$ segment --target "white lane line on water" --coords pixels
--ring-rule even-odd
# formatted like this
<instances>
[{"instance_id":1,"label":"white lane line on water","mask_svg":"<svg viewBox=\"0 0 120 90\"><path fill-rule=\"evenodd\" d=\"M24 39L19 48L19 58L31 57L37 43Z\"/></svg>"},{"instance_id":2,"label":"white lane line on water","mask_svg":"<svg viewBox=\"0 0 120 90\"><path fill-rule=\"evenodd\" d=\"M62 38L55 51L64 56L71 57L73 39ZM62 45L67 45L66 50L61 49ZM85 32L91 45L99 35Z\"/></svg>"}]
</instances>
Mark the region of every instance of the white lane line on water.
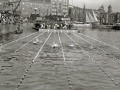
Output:
<instances>
[{"instance_id":1,"label":"white lane line on water","mask_svg":"<svg viewBox=\"0 0 120 90\"><path fill-rule=\"evenodd\" d=\"M29 41L18 49L14 51L11 55L11 56L16 53L16 52L24 47L35 39L42 35L44 33L42 33L40 34L32 39L32 40Z\"/></svg>"},{"instance_id":2,"label":"white lane line on water","mask_svg":"<svg viewBox=\"0 0 120 90\"><path fill-rule=\"evenodd\" d=\"M97 62L97 61L92 58L80 45L71 37L65 33L77 46L81 48L84 53L94 62L96 66L98 66L101 71L112 81L115 86L118 86L118 82L116 82L108 73L107 74L105 70L103 70Z\"/></svg>"},{"instance_id":3,"label":"white lane line on water","mask_svg":"<svg viewBox=\"0 0 120 90\"><path fill-rule=\"evenodd\" d=\"M19 50L28 44L33 40L38 37L42 35L44 33L42 33L40 34L31 40L29 41L25 44L15 51L13 51L15 52L11 54L11 56L17 52ZM1 70L0 69L0 71L1 71Z\"/></svg>"},{"instance_id":4,"label":"white lane line on water","mask_svg":"<svg viewBox=\"0 0 120 90\"><path fill-rule=\"evenodd\" d=\"M13 41L1 46L1 48L2 48L8 45L20 40L33 35L39 32L35 32L35 33L30 34L26 36Z\"/></svg>"},{"instance_id":5,"label":"white lane line on water","mask_svg":"<svg viewBox=\"0 0 120 90\"><path fill-rule=\"evenodd\" d=\"M48 37L43 44L34 58L31 63L28 69L27 69L22 77L22 80L21 78L20 82L15 89L16 90L18 90L19 86L20 87L24 80L28 72L34 63L41 51L46 43L50 37L52 33L53 32L51 32Z\"/></svg>"},{"instance_id":6,"label":"white lane line on water","mask_svg":"<svg viewBox=\"0 0 120 90\"><path fill-rule=\"evenodd\" d=\"M65 57L64 51L61 40L59 33L58 31L58 35L61 47L63 56L64 61L64 65L66 72L67 78L69 85L70 89L72 89L70 77L68 71L67 67L68 69Z\"/></svg>"},{"instance_id":7,"label":"white lane line on water","mask_svg":"<svg viewBox=\"0 0 120 90\"><path fill-rule=\"evenodd\" d=\"M76 34L73 33L77 37L81 39L84 41L88 42L89 44L93 45L95 47L97 47L100 50L104 52L106 56L108 55L111 56L114 60L117 60L119 64L120 63L120 60L116 58L116 57L102 49L96 45L95 45L94 44L84 39L84 38L81 37ZM107 54L107 55L106 54Z\"/></svg>"},{"instance_id":8,"label":"white lane line on water","mask_svg":"<svg viewBox=\"0 0 120 90\"><path fill-rule=\"evenodd\" d=\"M120 49L114 46L101 41L94 38L88 36L81 33L78 33L81 35L87 37L96 41L102 43L115 49Z\"/></svg>"}]
</instances>

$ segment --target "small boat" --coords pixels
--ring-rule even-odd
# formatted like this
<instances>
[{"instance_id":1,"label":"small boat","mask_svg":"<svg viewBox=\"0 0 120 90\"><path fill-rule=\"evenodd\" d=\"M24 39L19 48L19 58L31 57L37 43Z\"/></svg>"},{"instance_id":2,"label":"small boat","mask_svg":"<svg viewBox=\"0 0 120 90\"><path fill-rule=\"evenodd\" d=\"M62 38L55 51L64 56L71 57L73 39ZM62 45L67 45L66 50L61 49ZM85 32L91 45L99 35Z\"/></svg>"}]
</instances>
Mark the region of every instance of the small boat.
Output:
<instances>
[{"instance_id":1,"label":"small boat","mask_svg":"<svg viewBox=\"0 0 120 90\"><path fill-rule=\"evenodd\" d=\"M34 22L34 26L31 28L36 30L39 31L39 29L43 26L41 25L42 21L41 20L37 20Z\"/></svg>"},{"instance_id":2,"label":"small boat","mask_svg":"<svg viewBox=\"0 0 120 90\"><path fill-rule=\"evenodd\" d=\"M76 29L83 28L91 28L92 26L93 18L91 14L89 13L85 13L86 16L85 19L87 21L83 22L78 22L76 20L73 24L73 28L78 28Z\"/></svg>"},{"instance_id":3,"label":"small boat","mask_svg":"<svg viewBox=\"0 0 120 90\"><path fill-rule=\"evenodd\" d=\"M120 23L116 23L116 25L112 27L112 29L119 30L120 30Z\"/></svg>"},{"instance_id":4,"label":"small boat","mask_svg":"<svg viewBox=\"0 0 120 90\"><path fill-rule=\"evenodd\" d=\"M74 22L73 25L74 28L78 28L83 27L84 28L88 28L92 27L90 23L77 22Z\"/></svg>"}]
</instances>

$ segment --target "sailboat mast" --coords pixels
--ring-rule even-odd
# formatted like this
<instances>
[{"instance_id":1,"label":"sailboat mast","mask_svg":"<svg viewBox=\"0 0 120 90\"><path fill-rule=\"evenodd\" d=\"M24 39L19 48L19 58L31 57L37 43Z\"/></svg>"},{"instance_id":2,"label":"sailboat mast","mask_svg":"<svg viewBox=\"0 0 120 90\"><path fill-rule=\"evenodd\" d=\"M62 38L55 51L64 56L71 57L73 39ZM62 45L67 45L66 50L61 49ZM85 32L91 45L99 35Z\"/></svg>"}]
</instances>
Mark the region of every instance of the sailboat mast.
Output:
<instances>
[{"instance_id":1,"label":"sailboat mast","mask_svg":"<svg viewBox=\"0 0 120 90\"><path fill-rule=\"evenodd\" d=\"M86 14L85 9L85 5L84 3L83 12L83 23L87 22L86 21Z\"/></svg>"}]
</instances>

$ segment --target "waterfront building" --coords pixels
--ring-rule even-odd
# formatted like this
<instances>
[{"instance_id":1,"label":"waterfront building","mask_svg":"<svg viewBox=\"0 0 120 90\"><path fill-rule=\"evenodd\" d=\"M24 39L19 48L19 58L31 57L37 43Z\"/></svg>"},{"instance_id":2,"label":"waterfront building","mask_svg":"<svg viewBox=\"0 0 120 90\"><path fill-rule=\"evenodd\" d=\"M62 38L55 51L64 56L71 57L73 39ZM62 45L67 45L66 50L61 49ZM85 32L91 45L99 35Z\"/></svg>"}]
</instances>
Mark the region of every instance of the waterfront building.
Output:
<instances>
[{"instance_id":1,"label":"waterfront building","mask_svg":"<svg viewBox=\"0 0 120 90\"><path fill-rule=\"evenodd\" d=\"M100 13L105 12L103 4L98 10Z\"/></svg>"},{"instance_id":2,"label":"waterfront building","mask_svg":"<svg viewBox=\"0 0 120 90\"><path fill-rule=\"evenodd\" d=\"M73 7L71 6L69 7L68 14L71 20L73 21L84 22L85 24L86 20L86 13L88 13L92 15L93 17L93 13L92 10L93 9L86 9L85 4L83 8L82 8L74 6ZM94 11L97 17L98 19L99 17L98 18L99 14L98 10L95 10L94 8L93 12Z\"/></svg>"},{"instance_id":3,"label":"waterfront building","mask_svg":"<svg viewBox=\"0 0 120 90\"><path fill-rule=\"evenodd\" d=\"M16 7L18 4L18 3L20 0L1 0L0 3L1 3L0 6L0 8L1 6L0 11L10 11L12 13L15 8L17 13L18 12L18 10L21 15L21 16L25 17L23 16L27 17L25 16L30 16L30 14L40 14L40 16L43 16L50 15L50 12L51 4L50 0L21 0L20 4L20 6L18 6L17 10Z\"/></svg>"},{"instance_id":4,"label":"waterfront building","mask_svg":"<svg viewBox=\"0 0 120 90\"><path fill-rule=\"evenodd\" d=\"M69 11L69 16L72 21L76 21L83 22L85 20L83 20L85 17L85 13L83 12L83 8L81 11L81 8L74 6L72 7L70 7L68 13Z\"/></svg>"},{"instance_id":5,"label":"waterfront building","mask_svg":"<svg viewBox=\"0 0 120 90\"><path fill-rule=\"evenodd\" d=\"M56 15L61 16L68 15L68 12L69 0L51 0L51 15Z\"/></svg>"},{"instance_id":6,"label":"waterfront building","mask_svg":"<svg viewBox=\"0 0 120 90\"><path fill-rule=\"evenodd\" d=\"M27 0L22 0L21 5L22 11L22 15L25 15L30 16L32 14L40 14L38 15L43 16L50 15L50 2L45 2L45 0L39 0L41 1L37 0L38 1L34 0L29 0L25 1Z\"/></svg>"},{"instance_id":7,"label":"waterfront building","mask_svg":"<svg viewBox=\"0 0 120 90\"><path fill-rule=\"evenodd\" d=\"M68 12L69 0L21 0L21 1L20 4L19 8L16 9L16 11L20 11L21 15L24 16L30 16L32 14L40 14L38 15L45 17L43 16L56 15L60 16L67 15L68 15ZM7 7L1 8L2 11L6 9L7 10L8 8L10 12L11 10L11 12L15 9L17 5L19 0L1 0L2 2L0 3L7 3L11 4L10 3L13 5L8 5L8 4L4 5ZM4 7L2 6L0 5L0 7Z\"/></svg>"},{"instance_id":8,"label":"waterfront building","mask_svg":"<svg viewBox=\"0 0 120 90\"><path fill-rule=\"evenodd\" d=\"M118 12L112 12L112 6L110 4L108 7L108 12L101 12L100 15L100 24L109 25L113 25L117 23L120 23L120 13Z\"/></svg>"}]
</instances>

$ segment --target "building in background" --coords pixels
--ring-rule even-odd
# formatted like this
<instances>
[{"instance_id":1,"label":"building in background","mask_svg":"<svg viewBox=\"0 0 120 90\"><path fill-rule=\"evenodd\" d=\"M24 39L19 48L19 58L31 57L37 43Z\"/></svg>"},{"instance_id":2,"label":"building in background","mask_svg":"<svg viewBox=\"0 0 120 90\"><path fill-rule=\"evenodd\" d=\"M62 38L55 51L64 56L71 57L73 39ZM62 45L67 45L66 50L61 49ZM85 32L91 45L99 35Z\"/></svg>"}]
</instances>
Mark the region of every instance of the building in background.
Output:
<instances>
[{"instance_id":1,"label":"building in background","mask_svg":"<svg viewBox=\"0 0 120 90\"><path fill-rule=\"evenodd\" d=\"M24 13L26 13L26 15L35 14L40 14L38 15L42 16L50 15L50 2L47 0L39 0L41 1L37 0L33 0L25 1L22 0L21 4L22 3L21 5L23 14Z\"/></svg>"},{"instance_id":2,"label":"building in background","mask_svg":"<svg viewBox=\"0 0 120 90\"><path fill-rule=\"evenodd\" d=\"M108 7L108 12L101 12L100 15L100 24L109 25L113 25L117 23L120 23L120 13L118 12L112 12L112 6L110 4Z\"/></svg>"},{"instance_id":3,"label":"building in background","mask_svg":"<svg viewBox=\"0 0 120 90\"><path fill-rule=\"evenodd\" d=\"M21 5L23 14L27 15L32 14L40 14L40 16L53 15L63 16L64 15L68 15L68 12L69 0L22 0Z\"/></svg>"},{"instance_id":4,"label":"building in background","mask_svg":"<svg viewBox=\"0 0 120 90\"><path fill-rule=\"evenodd\" d=\"M74 6L70 6L68 11L68 15L72 21L76 21L85 23L86 21L86 14L88 14L92 16L93 18L93 11L94 11L95 14L98 19L99 19L99 14L98 10L94 10L92 11L92 9L86 9L84 4L83 8L78 7Z\"/></svg>"},{"instance_id":5,"label":"building in background","mask_svg":"<svg viewBox=\"0 0 120 90\"><path fill-rule=\"evenodd\" d=\"M69 15L68 14L68 12L69 0L51 0L51 15L65 16Z\"/></svg>"},{"instance_id":6,"label":"building in background","mask_svg":"<svg viewBox=\"0 0 120 90\"><path fill-rule=\"evenodd\" d=\"M30 16L30 14L40 14L40 16L53 15L63 16L64 15L68 15L68 12L69 0L21 0L21 1L20 5L19 8L18 7L16 11L21 11L21 15L24 16ZM12 5L8 6L10 5L6 5L6 7L4 7L0 5L0 7L3 7L1 8L0 9L3 10L8 9L12 11L13 10L16 8L17 4L18 1L20 1L20 0L5 0L1 0L1 4L3 5L3 3L12 3Z\"/></svg>"},{"instance_id":7,"label":"building in background","mask_svg":"<svg viewBox=\"0 0 120 90\"><path fill-rule=\"evenodd\" d=\"M103 5L97 10L101 13L105 12L104 7Z\"/></svg>"},{"instance_id":8,"label":"building in background","mask_svg":"<svg viewBox=\"0 0 120 90\"><path fill-rule=\"evenodd\" d=\"M21 9L23 17L24 16L30 16L32 14L40 14L38 15L43 16L50 15L50 2L45 2L45 0L39 0L41 1L36 0L38 1L34 0L22 0L21 5Z\"/></svg>"},{"instance_id":9,"label":"building in background","mask_svg":"<svg viewBox=\"0 0 120 90\"><path fill-rule=\"evenodd\" d=\"M40 14L41 16L50 15L51 4L50 0L21 0L20 4L20 6L18 6L17 10L16 7L18 4L18 3L20 0L1 0L0 3L0 8L1 6L0 11L3 11L8 10L12 12L15 8L17 13L17 11L20 11L21 12L21 16L30 16L30 14Z\"/></svg>"}]
</instances>

